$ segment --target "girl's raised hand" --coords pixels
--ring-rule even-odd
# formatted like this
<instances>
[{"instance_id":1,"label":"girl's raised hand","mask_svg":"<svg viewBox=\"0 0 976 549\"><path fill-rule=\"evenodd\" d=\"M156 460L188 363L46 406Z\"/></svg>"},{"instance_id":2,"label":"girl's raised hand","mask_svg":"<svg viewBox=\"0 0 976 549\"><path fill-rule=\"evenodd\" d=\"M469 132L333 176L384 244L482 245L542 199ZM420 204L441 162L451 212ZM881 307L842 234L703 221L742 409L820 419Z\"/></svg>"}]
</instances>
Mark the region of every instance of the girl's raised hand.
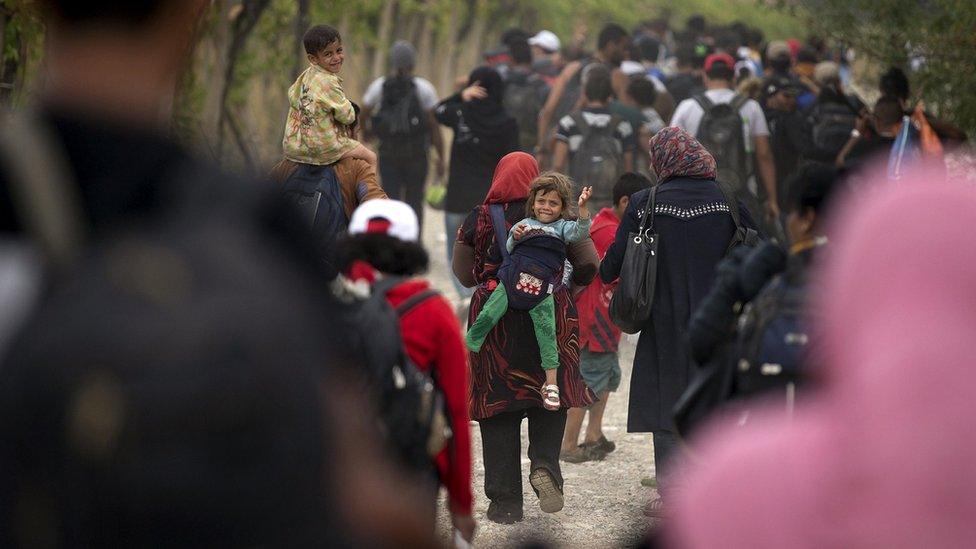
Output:
<instances>
[{"instance_id":1,"label":"girl's raised hand","mask_svg":"<svg viewBox=\"0 0 976 549\"><path fill-rule=\"evenodd\" d=\"M578 205L581 207L585 206L592 194L592 186L588 186L582 188L578 202Z\"/></svg>"}]
</instances>

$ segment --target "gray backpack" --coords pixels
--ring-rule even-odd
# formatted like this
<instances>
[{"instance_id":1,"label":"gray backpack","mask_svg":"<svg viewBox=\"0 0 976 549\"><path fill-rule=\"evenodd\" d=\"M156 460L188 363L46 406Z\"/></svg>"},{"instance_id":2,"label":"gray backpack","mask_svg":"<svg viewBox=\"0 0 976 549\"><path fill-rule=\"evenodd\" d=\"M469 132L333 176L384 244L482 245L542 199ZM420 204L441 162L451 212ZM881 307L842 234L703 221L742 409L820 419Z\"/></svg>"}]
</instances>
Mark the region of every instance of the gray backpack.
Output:
<instances>
[{"instance_id":1,"label":"gray backpack","mask_svg":"<svg viewBox=\"0 0 976 549\"><path fill-rule=\"evenodd\" d=\"M602 208L612 206L612 192L617 179L623 170L623 150L622 143L614 134L621 121L617 115L613 115L607 125L603 126L590 125L585 119L582 112L575 112L571 116L582 134L582 140L578 149L572 154L569 165L569 176L574 179L577 194L584 185L593 187L591 206L596 211Z\"/></svg>"},{"instance_id":2,"label":"gray backpack","mask_svg":"<svg viewBox=\"0 0 976 549\"><path fill-rule=\"evenodd\" d=\"M694 97L704 112L696 137L699 141L714 157L717 165L717 180L727 184L740 196L746 189L746 184L750 174L750 167L740 110L748 99L737 93L729 103L714 103L702 93Z\"/></svg>"}]
</instances>

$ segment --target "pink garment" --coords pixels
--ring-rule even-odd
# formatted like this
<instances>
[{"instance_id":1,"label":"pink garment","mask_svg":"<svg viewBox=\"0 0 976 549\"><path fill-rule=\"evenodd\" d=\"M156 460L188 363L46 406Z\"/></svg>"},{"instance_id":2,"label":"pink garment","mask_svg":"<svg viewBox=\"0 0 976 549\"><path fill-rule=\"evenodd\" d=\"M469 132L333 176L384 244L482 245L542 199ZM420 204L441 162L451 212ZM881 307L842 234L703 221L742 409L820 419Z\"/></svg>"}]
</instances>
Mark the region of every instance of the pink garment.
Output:
<instances>
[{"instance_id":1,"label":"pink garment","mask_svg":"<svg viewBox=\"0 0 976 549\"><path fill-rule=\"evenodd\" d=\"M780 410L769 410L745 429L713 424L695 444L698 456L686 472L684 490L674 498L673 517L666 533L673 548L972 547L976 539L976 241L964 228L976 215L976 190L939 183L920 175L913 184L874 189L859 196L841 213L824 266L820 308L824 388L800 406L791 422Z\"/></svg>"}]
</instances>

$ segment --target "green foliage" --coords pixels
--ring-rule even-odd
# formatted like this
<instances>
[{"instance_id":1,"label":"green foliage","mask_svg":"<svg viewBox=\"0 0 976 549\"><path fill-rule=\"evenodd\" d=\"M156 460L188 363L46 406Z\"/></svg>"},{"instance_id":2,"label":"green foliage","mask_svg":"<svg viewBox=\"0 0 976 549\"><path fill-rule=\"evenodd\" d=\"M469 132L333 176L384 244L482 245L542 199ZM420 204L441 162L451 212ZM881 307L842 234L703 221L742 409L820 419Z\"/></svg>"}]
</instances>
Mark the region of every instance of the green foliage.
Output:
<instances>
[{"instance_id":1,"label":"green foliage","mask_svg":"<svg viewBox=\"0 0 976 549\"><path fill-rule=\"evenodd\" d=\"M827 35L852 45L856 52L883 66L895 65L908 69L915 64L916 70L906 70L912 78L915 95L941 116L959 124L971 134L976 130L976 104L969 99L976 88L976 14L976 2L968 0L802 0L800 8L812 27Z\"/></svg>"}]
</instances>

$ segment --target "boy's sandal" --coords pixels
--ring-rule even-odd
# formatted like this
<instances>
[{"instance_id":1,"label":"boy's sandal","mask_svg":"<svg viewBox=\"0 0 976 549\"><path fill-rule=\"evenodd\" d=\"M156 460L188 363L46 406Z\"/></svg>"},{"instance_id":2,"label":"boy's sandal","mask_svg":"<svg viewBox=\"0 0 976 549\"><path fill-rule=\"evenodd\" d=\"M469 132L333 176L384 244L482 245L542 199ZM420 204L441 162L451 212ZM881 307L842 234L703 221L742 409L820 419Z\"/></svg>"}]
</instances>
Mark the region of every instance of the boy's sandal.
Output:
<instances>
[{"instance_id":1,"label":"boy's sandal","mask_svg":"<svg viewBox=\"0 0 976 549\"><path fill-rule=\"evenodd\" d=\"M544 385L542 389L543 401L544 407L548 410L558 410L561 404L560 399L560 395L558 385L552 384Z\"/></svg>"}]
</instances>

